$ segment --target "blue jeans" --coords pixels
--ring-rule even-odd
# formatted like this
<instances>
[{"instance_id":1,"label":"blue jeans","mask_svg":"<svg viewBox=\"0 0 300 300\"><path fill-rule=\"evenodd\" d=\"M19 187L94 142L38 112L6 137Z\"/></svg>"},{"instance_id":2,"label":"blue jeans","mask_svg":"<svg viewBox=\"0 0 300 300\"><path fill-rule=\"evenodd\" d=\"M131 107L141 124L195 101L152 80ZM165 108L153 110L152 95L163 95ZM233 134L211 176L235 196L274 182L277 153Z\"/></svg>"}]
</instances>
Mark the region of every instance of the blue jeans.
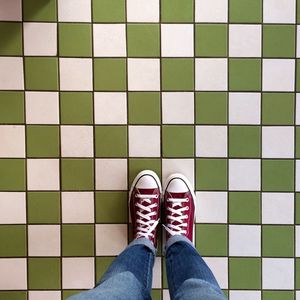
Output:
<instances>
[{"instance_id":1,"label":"blue jeans","mask_svg":"<svg viewBox=\"0 0 300 300\"><path fill-rule=\"evenodd\" d=\"M110 266L102 278L93 289L81 293L70 297L69 300L151 300L152 272L156 251L151 242L145 238L139 238L130 243L126 249L118 256ZM183 236L172 236L167 242L165 250L168 283L171 299L179 300L224 300L226 299L213 274L207 265L189 240Z\"/></svg>"}]
</instances>

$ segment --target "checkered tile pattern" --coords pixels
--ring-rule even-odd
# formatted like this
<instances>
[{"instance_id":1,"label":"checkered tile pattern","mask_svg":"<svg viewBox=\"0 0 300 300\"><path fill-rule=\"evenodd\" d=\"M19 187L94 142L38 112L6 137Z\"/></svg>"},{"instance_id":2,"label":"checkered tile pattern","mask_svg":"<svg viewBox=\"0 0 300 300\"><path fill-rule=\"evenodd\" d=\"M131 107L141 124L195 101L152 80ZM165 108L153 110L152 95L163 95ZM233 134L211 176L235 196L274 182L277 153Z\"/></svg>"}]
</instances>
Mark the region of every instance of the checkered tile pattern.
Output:
<instances>
[{"instance_id":1,"label":"checkered tile pattern","mask_svg":"<svg viewBox=\"0 0 300 300\"><path fill-rule=\"evenodd\" d=\"M0 0L0 300L62 300L79 291L92 288L111 262L132 238L127 209L127 193L133 178L141 169L153 169L164 179L172 172L180 172L186 175L195 187L197 197L196 228L196 246L214 272L222 288L231 300L300 300L300 26L300 2L294 0L24 0ZM153 299L169 299L161 241L154 269Z\"/></svg>"}]
</instances>

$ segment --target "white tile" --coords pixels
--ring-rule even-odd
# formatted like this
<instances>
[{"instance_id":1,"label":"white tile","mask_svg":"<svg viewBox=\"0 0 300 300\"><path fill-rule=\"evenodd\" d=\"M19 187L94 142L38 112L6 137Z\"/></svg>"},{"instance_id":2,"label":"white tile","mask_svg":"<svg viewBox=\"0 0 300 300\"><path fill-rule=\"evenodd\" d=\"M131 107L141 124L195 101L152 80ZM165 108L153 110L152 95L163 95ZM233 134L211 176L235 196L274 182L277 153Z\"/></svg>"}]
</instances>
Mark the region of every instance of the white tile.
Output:
<instances>
[{"instance_id":1,"label":"white tile","mask_svg":"<svg viewBox=\"0 0 300 300\"><path fill-rule=\"evenodd\" d=\"M195 0L195 10L196 8L195 15L195 21L198 22L227 22L228 18L228 0Z\"/></svg>"},{"instance_id":2,"label":"white tile","mask_svg":"<svg viewBox=\"0 0 300 300\"><path fill-rule=\"evenodd\" d=\"M130 22L159 22L159 0L127 0L127 21Z\"/></svg>"},{"instance_id":3,"label":"white tile","mask_svg":"<svg viewBox=\"0 0 300 300\"><path fill-rule=\"evenodd\" d=\"M170 296L169 291L168 289L163 289L163 300L170 300Z\"/></svg>"},{"instance_id":4,"label":"white tile","mask_svg":"<svg viewBox=\"0 0 300 300\"><path fill-rule=\"evenodd\" d=\"M300 225L296 226L296 238L295 242L296 246L296 257L300 257L300 226L298 226Z\"/></svg>"},{"instance_id":5,"label":"white tile","mask_svg":"<svg viewBox=\"0 0 300 300\"><path fill-rule=\"evenodd\" d=\"M234 290L230 290L229 296L230 294L230 300L261 300L261 291L250 291Z\"/></svg>"},{"instance_id":6,"label":"white tile","mask_svg":"<svg viewBox=\"0 0 300 300\"><path fill-rule=\"evenodd\" d=\"M294 224L294 193L262 193L262 224Z\"/></svg>"},{"instance_id":7,"label":"white tile","mask_svg":"<svg viewBox=\"0 0 300 300\"><path fill-rule=\"evenodd\" d=\"M94 258L90 257L76 258L65 258L65 256L62 260L62 283L63 289L90 289L94 287L95 276L94 263Z\"/></svg>"},{"instance_id":8,"label":"white tile","mask_svg":"<svg viewBox=\"0 0 300 300\"><path fill-rule=\"evenodd\" d=\"M300 300L300 291L296 291L296 300Z\"/></svg>"},{"instance_id":9,"label":"white tile","mask_svg":"<svg viewBox=\"0 0 300 300\"><path fill-rule=\"evenodd\" d=\"M260 163L261 165L260 159L229 159L229 190L251 190L256 191L260 190L260 184L261 180L260 175L260 168L261 170Z\"/></svg>"},{"instance_id":10,"label":"white tile","mask_svg":"<svg viewBox=\"0 0 300 300\"><path fill-rule=\"evenodd\" d=\"M127 102L126 93L121 93L96 92L94 95L94 104L95 124L127 124Z\"/></svg>"},{"instance_id":11,"label":"white tile","mask_svg":"<svg viewBox=\"0 0 300 300\"><path fill-rule=\"evenodd\" d=\"M294 289L294 258L263 258L262 261L262 289L283 290L290 290Z\"/></svg>"},{"instance_id":12,"label":"white tile","mask_svg":"<svg viewBox=\"0 0 300 300\"><path fill-rule=\"evenodd\" d=\"M194 124L194 92L162 92L162 119L164 124Z\"/></svg>"},{"instance_id":13,"label":"white tile","mask_svg":"<svg viewBox=\"0 0 300 300\"><path fill-rule=\"evenodd\" d=\"M296 187L296 191L299 192L300 190L300 160L296 160L296 181L295 183Z\"/></svg>"},{"instance_id":14,"label":"white tile","mask_svg":"<svg viewBox=\"0 0 300 300\"><path fill-rule=\"evenodd\" d=\"M261 33L262 29L261 25L253 25L229 24L229 57L261 57Z\"/></svg>"},{"instance_id":15,"label":"white tile","mask_svg":"<svg viewBox=\"0 0 300 300\"><path fill-rule=\"evenodd\" d=\"M127 159L96 159L96 190L127 190Z\"/></svg>"},{"instance_id":16,"label":"white tile","mask_svg":"<svg viewBox=\"0 0 300 300\"><path fill-rule=\"evenodd\" d=\"M21 57L0 57L0 90L23 90L24 88L24 77L23 62L23 58Z\"/></svg>"},{"instance_id":17,"label":"white tile","mask_svg":"<svg viewBox=\"0 0 300 300\"><path fill-rule=\"evenodd\" d=\"M0 0L0 20L3 21L22 21L22 0L9 0L11 1L4 0Z\"/></svg>"},{"instance_id":18,"label":"white tile","mask_svg":"<svg viewBox=\"0 0 300 300\"><path fill-rule=\"evenodd\" d=\"M60 256L60 225L28 225L28 256Z\"/></svg>"},{"instance_id":19,"label":"white tile","mask_svg":"<svg viewBox=\"0 0 300 300\"><path fill-rule=\"evenodd\" d=\"M229 255L232 256L247 256L245 257L260 256L261 254L261 226L253 225L229 225Z\"/></svg>"},{"instance_id":20,"label":"white tile","mask_svg":"<svg viewBox=\"0 0 300 300\"><path fill-rule=\"evenodd\" d=\"M295 23L295 14L296 4L295 0L264 0L264 3L263 8L264 6L263 17L264 23Z\"/></svg>"},{"instance_id":21,"label":"white tile","mask_svg":"<svg viewBox=\"0 0 300 300\"><path fill-rule=\"evenodd\" d=\"M1 258L0 261L0 290L26 290L27 288L27 267L26 258Z\"/></svg>"},{"instance_id":22,"label":"white tile","mask_svg":"<svg viewBox=\"0 0 300 300\"><path fill-rule=\"evenodd\" d=\"M59 182L59 159L27 159L27 182L28 190L59 190L60 183Z\"/></svg>"},{"instance_id":23,"label":"white tile","mask_svg":"<svg viewBox=\"0 0 300 300\"><path fill-rule=\"evenodd\" d=\"M57 92L25 92L26 106L26 124L59 124L59 96Z\"/></svg>"},{"instance_id":24,"label":"white tile","mask_svg":"<svg viewBox=\"0 0 300 300\"><path fill-rule=\"evenodd\" d=\"M160 91L160 59L154 59L132 58L128 58L128 90L133 91Z\"/></svg>"},{"instance_id":25,"label":"white tile","mask_svg":"<svg viewBox=\"0 0 300 300\"><path fill-rule=\"evenodd\" d=\"M163 57L190 57L194 56L194 28L193 24L161 24L161 51Z\"/></svg>"},{"instance_id":26,"label":"white tile","mask_svg":"<svg viewBox=\"0 0 300 300\"><path fill-rule=\"evenodd\" d=\"M61 300L61 291L28 291L29 299L27 300Z\"/></svg>"},{"instance_id":27,"label":"white tile","mask_svg":"<svg viewBox=\"0 0 300 300\"><path fill-rule=\"evenodd\" d=\"M297 93L296 96L296 119L295 121L296 125L300 125L300 93Z\"/></svg>"},{"instance_id":28,"label":"white tile","mask_svg":"<svg viewBox=\"0 0 300 300\"><path fill-rule=\"evenodd\" d=\"M94 192L62 192L62 223L94 223Z\"/></svg>"},{"instance_id":29,"label":"white tile","mask_svg":"<svg viewBox=\"0 0 300 300\"><path fill-rule=\"evenodd\" d=\"M50 56L57 56L57 23L42 23L24 22L23 28L24 36L24 55L31 56L37 56L41 55Z\"/></svg>"},{"instance_id":30,"label":"white tile","mask_svg":"<svg viewBox=\"0 0 300 300\"><path fill-rule=\"evenodd\" d=\"M262 158L294 158L294 126L262 126Z\"/></svg>"},{"instance_id":31,"label":"white tile","mask_svg":"<svg viewBox=\"0 0 300 300\"><path fill-rule=\"evenodd\" d=\"M196 223L227 223L228 196L226 192L196 192L197 201L196 206Z\"/></svg>"},{"instance_id":32,"label":"white tile","mask_svg":"<svg viewBox=\"0 0 300 300\"><path fill-rule=\"evenodd\" d=\"M92 76L92 59L86 58L60 58L60 84L61 90L81 91L90 91L93 89Z\"/></svg>"},{"instance_id":33,"label":"white tile","mask_svg":"<svg viewBox=\"0 0 300 300\"><path fill-rule=\"evenodd\" d=\"M196 126L196 157L227 157L227 126Z\"/></svg>"},{"instance_id":34,"label":"white tile","mask_svg":"<svg viewBox=\"0 0 300 300\"><path fill-rule=\"evenodd\" d=\"M94 51L94 57L122 57L126 56L126 35L125 24L94 24L93 27Z\"/></svg>"},{"instance_id":35,"label":"white tile","mask_svg":"<svg viewBox=\"0 0 300 300\"><path fill-rule=\"evenodd\" d=\"M160 289L162 286L161 281L162 275L161 277L162 261L161 257L157 257L156 256L155 261L153 268L153 275L152 288L156 288Z\"/></svg>"},{"instance_id":36,"label":"white tile","mask_svg":"<svg viewBox=\"0 0 300 300\"><path fill-rule=\"evenodd\" d=\"M261 97L260 93L229 93L229 124L260 124L261 101Z\"/></svg>"},{"instance_id":37,"label":"white tile","mask_svg":"<svg viewBox=\"0 0 300 300\"><path fill-rule=\"evenodd\" d=\"M77 126L71 125L73 126L61 126L61 153L62 157L93 157L93 126Z\"/></svg>"},{"instance_id":38,"label":"white tile","mask_svg":"<svg viewBox=\"0 0 300 300\"><path fill-rule=\"evenodd\" d=\"M194 188L194 159L162 159L162 181L164 185L165 181L171 174L176 173L180 173L187 177L188 179L191 183Z\"/></svg>"},{"instance_id":39,"label":"white tile","mask_svg":"<svg viewBox=\"0 0 300 300\"><path fill-rule=\"evenodd\" d=\"M295 69L295 59L263 59L263 91L294 91Z\"/></svg>"},{"instance_id":40,"label":"white tile","mask_svg":"<svg viewBox=\"0 0 300 300\"><path fill-rule=\"evenodd\" d=\"M91 0L58 0L58 18L60 22L91 22Z\"/></svg>"},{"instance_id":41,"label":"white tile","mask_svg":"<svg viewBox=\"0 0 300 300\"><path fill-rule=\"evenodd\" d=\"M103 256L109 255L110 256L115 255L119 255L121 251L123 251L127 245L127 224L96 224L96 255Z\"/></svg>"},{"instance_id":42,"label":"white tile","mask_svg":"<svg viewBox=\"0 0 300 300\"><path fill-rule=\"evenodd\" d=\"M207 264L213 273L217 280L217 281L222 289L227 289L228 287L228 258L218 257L205 257L204 259Z\"/></svg>"},{"instance_id":43,"label":"white tile","mask_svg":"<svg viewBox=\"0 0 300 300\"><path fill-rule=\"evenodd\" d=\"M129 126L129 157L160 157L160 126Z\"/></svg>"},{"instance_id":44,"label":"white tile","mask_svg":"<svg viewBox=\"0 0 300 300\"><path fill-rule=\"evenodd\" d=\"M227 59L219 58L199 58L195 60L196 67L195 73L196 83L196 90L212 90L210 91L227 90Z\"/></svg>"},{"instance_id":45,"label":"white tile","mask_svg":"<svg viewBox=\"0 0 300 300\"><path fill-rule=\"evenodd\" d=\"M0 224L25 224L26 222L26 197L24 192L0 192Z\"/></svg>"},{"instance_id":46,"label":"white tile","mask_svg":"<svg viewBox=\"0 0 300 300\"><path fill-rule=\"evenodd\" d=\"M25 126L21 125L0 125L0 157L4 157L17 158L19 157L24 158L25 156Z\"/></svg>"}]
</instances>

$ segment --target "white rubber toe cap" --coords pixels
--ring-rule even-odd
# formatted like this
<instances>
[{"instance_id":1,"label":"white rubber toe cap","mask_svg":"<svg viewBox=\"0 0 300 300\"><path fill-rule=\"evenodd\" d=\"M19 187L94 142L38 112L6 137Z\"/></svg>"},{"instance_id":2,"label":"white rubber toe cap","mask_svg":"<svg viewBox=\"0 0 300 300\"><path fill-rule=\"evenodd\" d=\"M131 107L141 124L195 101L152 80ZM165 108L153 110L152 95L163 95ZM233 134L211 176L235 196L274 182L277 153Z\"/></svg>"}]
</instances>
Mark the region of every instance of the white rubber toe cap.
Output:
<instances>
[{"instance_id":1,"label":"white rubber toe cap","mask_svg":"<svg viewBox=\"0 0 300 300\"><path fill-rule=\"evenodd\" d=\"M156 181L152 176L148 175L144 175L137 181L136 188L141 189L152 189L159 188L159 187Z\"/></svg>"},{"instance_id":2,"label":"white rubber toe cap","mask_svg":"<svg viewBox=\"0 0 300 300\"><path fill-rule=\"evenodd\" d=\"M171 193L182 193L190 191L188 187L183 180L178 178L175 178L171 180L167 188L167 191Z\"/></svg>"}]
</instances>

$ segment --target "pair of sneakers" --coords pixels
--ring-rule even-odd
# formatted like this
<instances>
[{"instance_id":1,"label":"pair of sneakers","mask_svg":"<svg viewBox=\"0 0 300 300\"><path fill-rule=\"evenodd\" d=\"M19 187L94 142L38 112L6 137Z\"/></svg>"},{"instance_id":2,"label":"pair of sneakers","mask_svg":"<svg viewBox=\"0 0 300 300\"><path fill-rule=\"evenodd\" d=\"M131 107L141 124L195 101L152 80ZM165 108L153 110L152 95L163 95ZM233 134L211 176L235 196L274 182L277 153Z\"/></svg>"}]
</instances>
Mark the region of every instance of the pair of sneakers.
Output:
<instances>
[{"instance_id":1,"label":"pair of sneakers","mask_svg":"<svg viewBox=\"0 0 300 300\"><path fill-rule=\"evenodd\" d=\"M163 213L163 225L166 231L166 240L172 236L177 235L183 235L193 242L193 233L195 210L195 195L192 186L185 176L181 174L172 174L166 179L164 190L162 188L159 178L156 173L150 170L143 170L135 178L132 184L129 195L129 207L133 228L133 235L135 239L144 237L148 239L157 247L157 226L159 222L161 210Z\"/></svg>"}]
</instances>

